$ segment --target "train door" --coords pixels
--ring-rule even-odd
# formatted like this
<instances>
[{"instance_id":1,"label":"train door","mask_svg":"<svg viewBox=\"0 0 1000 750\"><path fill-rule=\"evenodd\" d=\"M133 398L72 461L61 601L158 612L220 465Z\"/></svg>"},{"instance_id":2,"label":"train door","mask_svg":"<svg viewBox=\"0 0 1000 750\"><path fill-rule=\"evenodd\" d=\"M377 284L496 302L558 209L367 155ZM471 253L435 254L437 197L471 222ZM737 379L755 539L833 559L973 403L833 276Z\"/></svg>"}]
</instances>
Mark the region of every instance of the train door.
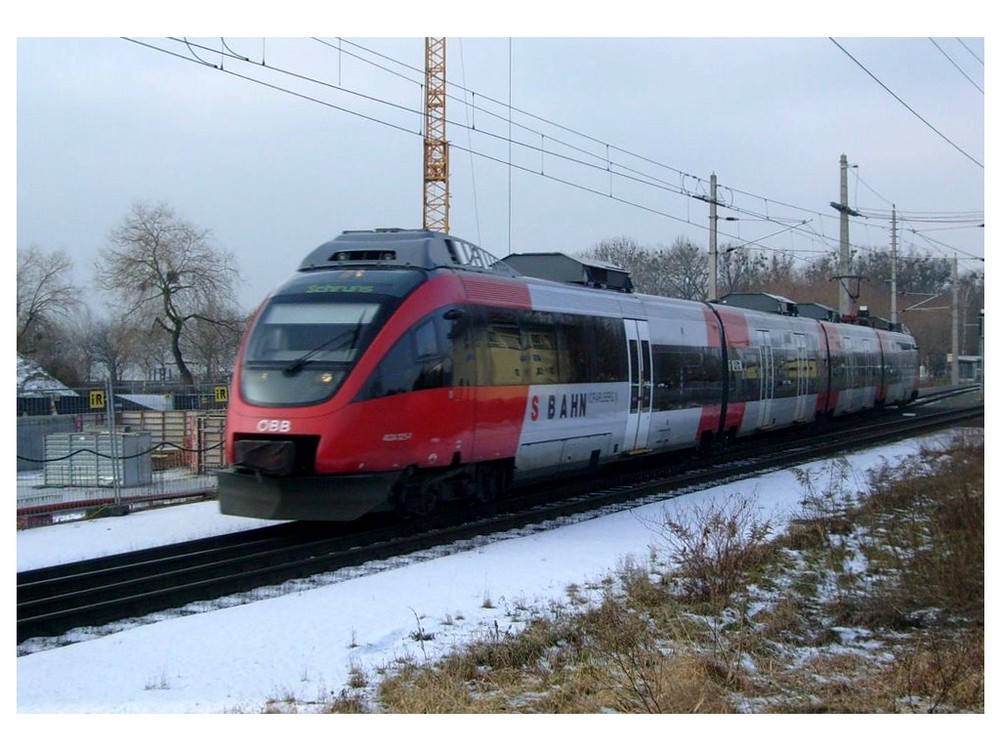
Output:
<instances>
[{"instance_id":1,"label":"train door","mask_svg":"<svg viewBox=\"0 0 1000 750\"><path fill-rule=\"evenodd\" d=\"M856 380L856 354L854 351L852 338L848 336L842 336L842 345L844 353L844 375L842 387L839 399L842 406L842 410L846 412L852 411L854 407Z\"/></svg>"},{"instance_id":2,"label":"train door","mask_svg":"<svg viewBox=\"0 0 1000 750\"><path fill-rule=\"evenodd\" d=\"M652 364L647 321L626 319L625 324L629 355L630 404L626 427L624 451L641 451L647 449L652 409L651 386L652 382Z\"/></svg>"},{"instance_id":3,"label":"train door","mask_svg":"<svg viewBox=\"0 0 1000 750\"><path fill-rule=\"evenodd\" d=\"M761 343L760 348L760 384L758 422L758 428L765 428L771 425L774 393L774 356L770 330L757 330L758 336Z\"/></svg>"},{"instance_id":4,"label":"train door","mask_svg":"<svg viewBox=\"0 0 1000 750\"><path fill-rule=\"evenodd\" d=\"M794 333L794 340L796 363L796 395L794 420L798 422L806 419L807 399L810 381L813 376L812 369L812 362L809 357L807 345L807 336L802 333Z\"/></svg>"},{"instance_id":5,"label":"train door","mask_svg":"<svg viewBox=\"0 0 1000 750\"><path fill-rule=\"evenodd\" d=\"M873 388L878 385L878 377L880 368L876 364L876 355L873 348L873 341L866 338L863 342L863 352L862 356L863 362L863 372L864 386L869 392Z\"/></svg>"}]
</instances>

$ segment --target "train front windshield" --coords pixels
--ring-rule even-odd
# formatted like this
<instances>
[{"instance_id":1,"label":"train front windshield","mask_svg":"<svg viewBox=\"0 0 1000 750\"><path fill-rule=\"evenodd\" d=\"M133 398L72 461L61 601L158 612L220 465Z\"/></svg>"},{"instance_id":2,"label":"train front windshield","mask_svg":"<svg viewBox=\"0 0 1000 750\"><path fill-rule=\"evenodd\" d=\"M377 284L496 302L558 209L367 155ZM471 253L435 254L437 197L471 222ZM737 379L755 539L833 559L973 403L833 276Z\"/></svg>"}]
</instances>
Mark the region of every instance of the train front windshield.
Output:
<instances>
[{"instance_id":1,"label":"train front windshield","mask_svg":"<svg viewBox=\"0 0 1000 750\"><path fill-rule=\"evenodd\" d=\"M376 302L304 301L275 299L265 308L255 323L246 347L240 383L242 395L248 402L260 405L299 405L320 402L332 396L349 371L367 339L373 322L378 318L380 304Z\"/></svg>"}]
</instances>

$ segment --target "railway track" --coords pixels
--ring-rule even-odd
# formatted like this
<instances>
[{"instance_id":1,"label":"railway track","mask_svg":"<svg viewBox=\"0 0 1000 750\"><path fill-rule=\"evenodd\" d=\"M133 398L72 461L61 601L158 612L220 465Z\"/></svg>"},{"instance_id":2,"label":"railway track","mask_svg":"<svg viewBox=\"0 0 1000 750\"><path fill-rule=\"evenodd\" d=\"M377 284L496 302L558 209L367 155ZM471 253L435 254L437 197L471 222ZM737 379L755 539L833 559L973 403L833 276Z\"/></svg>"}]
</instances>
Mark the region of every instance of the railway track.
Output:
<instances>
[{"instance_id":1,"label":"railway track","mask_svg":"<svg viewBox=\"0 0 1000 750\"><path fill-rule=\"evenodd\" d=\"M862 417L837 423L837 429L810 429L798 434L746 440L720 456L695 458L694 454L637 466L628 473L601 473L569 488L565 483L539 487L505 501L501 510L466 508L433 519L400 524L376 516L348 524L293 523L19 573L17 580L17 641L61 635L74 628L94 627L285 582L477 537L578 515L611 512L644 504L650 496L674 493L759 474L865 446L887 443L982 419L983 405L951 407L929 401L887 411L878 419Z\"/></svg>"}]
</instances>

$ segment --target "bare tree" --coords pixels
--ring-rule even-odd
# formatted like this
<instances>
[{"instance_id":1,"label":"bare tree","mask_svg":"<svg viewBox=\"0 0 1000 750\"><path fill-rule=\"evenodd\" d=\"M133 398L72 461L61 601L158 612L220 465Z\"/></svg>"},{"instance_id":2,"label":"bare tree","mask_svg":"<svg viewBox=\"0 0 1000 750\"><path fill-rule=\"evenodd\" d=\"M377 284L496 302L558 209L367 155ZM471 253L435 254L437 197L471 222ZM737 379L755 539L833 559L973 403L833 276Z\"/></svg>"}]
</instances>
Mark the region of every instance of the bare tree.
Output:
<instances>
[{"instance_id":1,"label":"bare tree","mask_svg":"<svg viewBox=\"0 0 1000 750\"><path fill-rule=\"evenodd\" d=\"M655 266L656 260L655 255L649 248L640 245L633 239L626 236L621 236L616 238L602 241L583 254L583 258L590 258L622 268L628 272L635 291L640 293L657 294L665 294L659 287L659 280Z\"/></svg>"},{"instance_id":2,"label":"bare tree","mask_svg":"<svg viewBox=\"0 0 1000 750\"><path fill-rule=\"evenodd\" d=\"M624 235L613 239L603 240L589 250L585 255L610 264L632 271L642 264L644 257L648 254L648 250L640 245L633 239Z\"/></svg>"},{"instance_id":3,"label":"bare tree","mask_svg":"<svg viewBox=\"0 0 1000 750\"><path fill-rule=\"evenodd\" d=\"M661 247L654 249L639 244L629 237L623 236L603 241L592 247L584 256L619 266L629 272L635 292L687 299L703 299L707 290L707 254L685 238L678 238L669 248Z\"/></svg>"},{"instance_id":4,"label":"bare tree","mask_svg":"<svg viewBox=\"0 0 1000 750\"><path fill-rule=\"evenodd\" d=\"M740 247L736 248L722 248L719 255L720 292L731 293L735 292L760 291L765 290L765 281L768 264L764 253L747 248Z\"/></svg>"},{"instance_id":5,"label":"bare tree","mask_svg":"<svg viewBox=\"0 0 1000 750\"><path fill-rule=\"evenodd\" d=\"M673 297L691 300L704 300L708 292L708 253L685 238L678 238L662 255L662 265L665 278L669 279L666 294Z\"/></svg>"},{"instance_id":6,"label":"bare tree","mask_svg":"<svg viewBox=\"0 0 1000 750\"><path fill-rule=\"evenodd\" d=\"M123 379L127 367L133 363L133 351L135 342L141 334L122 317L103 318L97 319L88 314L81 319L77 326L79 332L78 336L83 354L87 361L88 371L96 364L101 367L115 385Z\"/></svg>"},{"instance_id":7,"label":"bare tree","mask_svg":"<svg viewBox=\"0 0 1000 750\"><path fill-rule=\"evenodd\" d=\"M234 307L209 310L213 320L224 321L225 325L207 323L201 319L193 321L186 335L192 353L202 364L206 379L210 381L218 380L231 374L238 350L242 333L246 326L247 318Z\"/></svg>"},{"instance_id":8,"label":"bare tree","mask_svg":"<svg viewBox=\"0 0 1000 750\"><path fill-rule=\"evenodd\" d=\"M66 321L79 306L79 290L71 281L72 261L64 251L45 252L34 245L26 249L17 248L16 294L17 310L17 350L23 354L36 355L40 346L40 340L46 338L59 323Z\"/></svg>"},{"instance_id":9,"label":"bare tree","mask_svg":"<svg viewBox=\"0 0 1000 750\"><path fill-rule=\"evenodd\" d=\"M146 335L135 342L134 358L137 365L142 371L144 380L161 381L173 379L170 349L170 336L161 328L155 325L150 332L147 328Z\"/></svg>"},{"instance_id":10,"label":"bare tree","mask_svg":"<svg viewBox=\"0 0 1000 750\"><path fill-rule=\"evenodd\" d=\"M169 338L171 354L182 382L190 384L194 379L183 351L186 330L195 320L227 327L228 321L213 319L211 311L234 306L234 289L239 277L232 254L215 248L210 243L210 232L178 218L172 209L162 203L154 206L138 202L112 235L110 245L102 251L97 270L97 280L100 287L117 295L120 308L129 317L138 316L149 321L151 328L162 329Z\"/></svg>"}]
</instances>

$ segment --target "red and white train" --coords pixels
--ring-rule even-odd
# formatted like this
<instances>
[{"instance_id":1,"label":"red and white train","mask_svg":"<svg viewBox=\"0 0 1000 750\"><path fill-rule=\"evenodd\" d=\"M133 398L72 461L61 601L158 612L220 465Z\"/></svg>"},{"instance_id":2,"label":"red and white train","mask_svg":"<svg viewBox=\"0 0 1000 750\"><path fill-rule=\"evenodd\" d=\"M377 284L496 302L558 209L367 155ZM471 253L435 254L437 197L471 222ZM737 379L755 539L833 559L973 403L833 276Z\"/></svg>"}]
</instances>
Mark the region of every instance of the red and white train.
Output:
<instances>
[{"instance_id":1,"label":"red and white train","mask_svg":"<svg viewBox=\"0 0 1000 750\"><path fill-rule=\"evenodd\" d=\"M690 448L884 405L905 403L916 396L918 353L908 332L708 303L633 294L625 274L596 264L588 266L562 255L512 256L499 263L476 245L439 232L396 229L346 232L307 255L294 276L274 292L258 310L245 336L234 372L226 430L227 469L219 474L219 506L225 514L277 519L348 520L379 510L425 515L449 499L492 500L511 485L586 470L639 455Z\"/></svg>"}]
</instances>

